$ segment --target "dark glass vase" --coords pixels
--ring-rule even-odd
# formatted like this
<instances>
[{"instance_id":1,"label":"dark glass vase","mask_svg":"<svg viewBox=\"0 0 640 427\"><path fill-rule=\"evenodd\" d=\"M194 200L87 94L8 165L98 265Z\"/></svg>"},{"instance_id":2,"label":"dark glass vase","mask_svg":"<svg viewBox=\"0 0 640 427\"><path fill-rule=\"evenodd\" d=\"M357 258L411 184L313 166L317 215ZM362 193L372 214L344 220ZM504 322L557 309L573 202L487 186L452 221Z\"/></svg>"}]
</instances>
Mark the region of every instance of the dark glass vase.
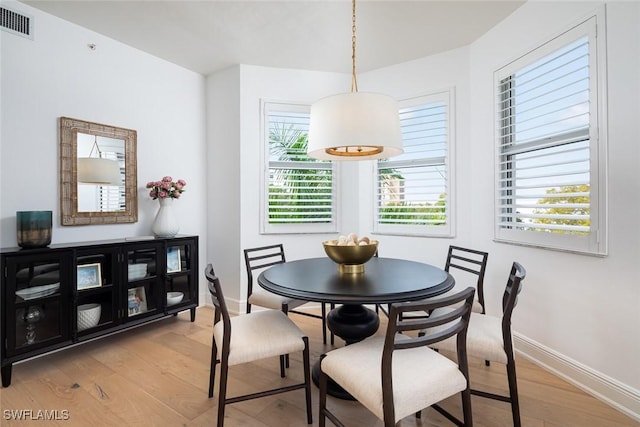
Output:
<instances>
[{"instance_id":1,"label":"dark glass vase","mask_svg":"<svg viewBox=\"0 0 640 427\"><path fill-rule=\"evenodd\" d=\"M23 248L33 248L46 247L51 243L52 227L52 211L16 211L17 229L17 237L18 245Z\"/></svg>"}]
</instances>

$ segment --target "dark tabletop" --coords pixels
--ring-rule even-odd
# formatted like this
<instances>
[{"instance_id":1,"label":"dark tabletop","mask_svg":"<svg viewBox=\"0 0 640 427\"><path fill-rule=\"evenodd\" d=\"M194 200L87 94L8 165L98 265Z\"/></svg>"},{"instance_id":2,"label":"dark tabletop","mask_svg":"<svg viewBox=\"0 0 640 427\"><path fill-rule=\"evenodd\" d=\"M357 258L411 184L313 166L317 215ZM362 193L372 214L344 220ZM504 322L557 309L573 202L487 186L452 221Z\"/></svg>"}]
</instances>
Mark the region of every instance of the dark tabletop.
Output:
<instances>
[{"instance_id":1,"label":"dark tabletop","mask_svg":"<svg viewBox=\"0 0 640 427\"><path fill-rule=\"evenodd\" d=\"M443 293L454 287L455 282L453 277L440 268L423 263L399 259L374 257L365 264L365 272L361 274L339 274L337 264L326 257L291 261L271 267L261 273L257 280L259 285L269 291L287 297L309 301L358 304L387 303L417 300L432 297Z\"/></svg>"}]
</instances>

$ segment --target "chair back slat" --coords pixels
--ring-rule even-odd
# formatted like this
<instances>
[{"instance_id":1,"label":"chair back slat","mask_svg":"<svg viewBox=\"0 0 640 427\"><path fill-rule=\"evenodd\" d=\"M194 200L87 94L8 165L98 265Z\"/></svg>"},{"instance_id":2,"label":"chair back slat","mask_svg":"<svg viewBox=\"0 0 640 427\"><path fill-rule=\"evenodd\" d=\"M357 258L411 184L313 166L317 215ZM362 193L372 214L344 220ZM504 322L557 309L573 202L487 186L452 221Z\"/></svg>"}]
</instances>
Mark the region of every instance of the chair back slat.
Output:
<instances>
[{"instance_id":1,"label":"chair back slat","mask_svg":"<svg viewBox=\"0 0 640 427\"><path fill-rule=\"evenodd\" d=\"M283 245L281 244L276 244L274 245L245 249L244 250L245 261L247 268L253 270L263 268L277 264L286 262ZM263 260L269 260L266 262L259 262Z\"/></svg>"},{"instance_id":2,"label":"chair back slat","mask_svg":"<svg viewBox=\"0 0 640 427\"><path fill-rule=\"evenodd\" d=\"M254 270L261 270L274 265L286 262L283 244L276 244L259 247L243 249L247 276L247 298L253 293L254 275ZM250 305L247 306L247 311L250 312Z\"/></svg>"},{"instance_id":3,"label":"chair back slat","mask_svg":"<svg viewBox=\"0 0 640 427\"><path fill-rule=\"evenodd\" d=\"M393 349L402 349L419 347L443 340L457 334L465 328L469 318L475 292L474 287L470 287L465 290L449 296L425 301L392 304L387 332L387 339L393 339ZM403 317L402 313L410 312L418 310L432 313L435 308L454 306L449 310L439 310L434 314L426 318L412 319ZM438 328L437 332L417 338L409 338L397 339L397 333L403 333L407 337L406 332L428 330L447 324L446 328Z\"/></svg>"},{"instance_id":4,"label":"chair back slat","mask_svg":"<svg viewBox=\"0 0 640 427\"><path fill-rule=\"evenodd\" d=\"M468 280L473 280L475 283L477 298L482 308L482 313L485 314L484 291L484 279L488 257L488 252L451 245L449 248L444 270L455 276L458 283L462 283L461 275L456 275L451 269L462 271L462 276L467 276Z\"/></svg>"}]
</instances>

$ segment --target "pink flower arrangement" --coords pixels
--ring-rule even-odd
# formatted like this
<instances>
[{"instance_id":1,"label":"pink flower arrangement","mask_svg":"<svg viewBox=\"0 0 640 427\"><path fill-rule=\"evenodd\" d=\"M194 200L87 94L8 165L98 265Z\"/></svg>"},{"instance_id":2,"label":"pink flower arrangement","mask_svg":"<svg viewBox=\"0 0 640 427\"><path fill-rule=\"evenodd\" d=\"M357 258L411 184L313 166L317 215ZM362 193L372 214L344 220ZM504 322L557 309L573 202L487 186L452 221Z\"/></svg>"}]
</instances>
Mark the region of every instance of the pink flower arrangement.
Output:
<instances>
[{"instance_id":1,"label":"pink flower arrangement","mask_svg":"<svg viewBox=\"0 0 640 427\"><path fill-rule=\"evenodd\" d=\"M154 200L160 198L160 199L169 198L179 198L184 190L186 183L184 180L180 179L174 182L172 176L164 176L161 181L151 181L146 184L146 188L151 189L149 196Z\"/></svg>"}]
</instances>

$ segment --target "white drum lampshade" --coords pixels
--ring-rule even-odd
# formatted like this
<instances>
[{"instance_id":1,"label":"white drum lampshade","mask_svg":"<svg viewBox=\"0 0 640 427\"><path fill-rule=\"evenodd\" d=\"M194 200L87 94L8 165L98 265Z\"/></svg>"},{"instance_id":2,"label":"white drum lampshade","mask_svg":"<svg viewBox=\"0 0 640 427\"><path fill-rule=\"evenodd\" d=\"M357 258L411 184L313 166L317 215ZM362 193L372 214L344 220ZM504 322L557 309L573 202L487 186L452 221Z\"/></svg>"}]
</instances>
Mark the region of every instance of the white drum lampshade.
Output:
<instances>
[{"instance_id":1,"label":"white drum lampshade","mask_svg":"<svg viewBox=\"0 0 640 427\"><path fill-rule=\"evenodd\" d=\"M398 104L392 97L382 94L362 92L350 92L326 97L313 104L311 108L308 149L307 154L311 157L324 160L358 160L386 158L403 153Z\"/></svg>"},{"instance_id":2,"label":"white drum lampshade","mask_svg":"<svg viewBox=\"0 0 640 427\"><path fill-rule=\"evenodd\" d=\"M82 157L77 159L77 181L81 184L107 185L118 186L122 185L122 180L119 163L116 161L102 158L88 157Z\"/></svg>"}]
</instances>

